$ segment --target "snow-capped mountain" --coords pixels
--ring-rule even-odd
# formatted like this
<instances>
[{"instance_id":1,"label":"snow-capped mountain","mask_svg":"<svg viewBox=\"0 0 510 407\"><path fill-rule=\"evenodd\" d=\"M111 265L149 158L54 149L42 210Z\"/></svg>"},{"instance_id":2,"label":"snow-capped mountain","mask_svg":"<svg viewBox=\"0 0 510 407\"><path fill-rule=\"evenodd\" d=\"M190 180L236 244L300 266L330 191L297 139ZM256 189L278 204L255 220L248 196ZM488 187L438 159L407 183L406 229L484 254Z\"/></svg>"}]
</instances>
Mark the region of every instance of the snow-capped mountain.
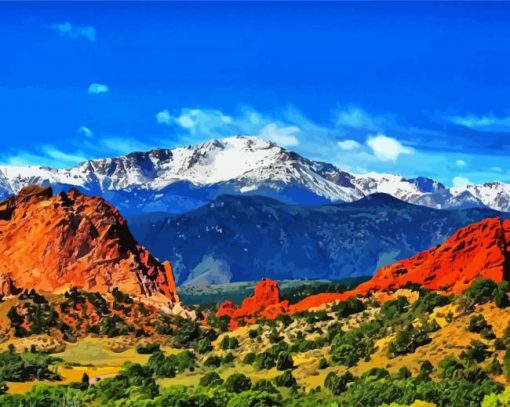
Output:
<instances>
[{"instance_id":1,"label":"snow-capped mountain","mask_svg":"<svg viewBox=\"0 0 510 407\"><path fill-rule=\"evenodd\" d=\"M30 184L51 185L57 190L75 187L86 193L103 196L127 214L156 211L179 213L204 205L220 194L262 195L278 199L287 203L306 203L351 202L373 193L386 193L405 201L436 208L488 207L504 211L510 211L510 185L499 183L490 183L459 188L448 188L436 181L422 177L410 179L395 175L370 173L362 175L350 174L330 164L310 160L263 139L252 136L235 136L198 145L172 149L157 149L146 152L136 152L120 157L91 160L69 169L60 169L30 166L26 167L0 166L0 198L17 192L24 186Z\"/></svg>"}]
</instances>

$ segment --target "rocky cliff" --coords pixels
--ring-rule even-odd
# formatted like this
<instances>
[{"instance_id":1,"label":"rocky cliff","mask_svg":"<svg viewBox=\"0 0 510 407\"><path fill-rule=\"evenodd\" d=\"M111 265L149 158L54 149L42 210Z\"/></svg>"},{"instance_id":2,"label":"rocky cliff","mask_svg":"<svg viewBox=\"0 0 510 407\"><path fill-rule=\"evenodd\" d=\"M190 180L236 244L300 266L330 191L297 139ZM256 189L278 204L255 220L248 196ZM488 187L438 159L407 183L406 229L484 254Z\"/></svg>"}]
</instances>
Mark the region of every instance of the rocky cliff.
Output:
<instances>
[{"instance_id":1,"label":"rocky cliff","mask_svg":"<svg viewBox=\"0 0 510 407\"><path fill-rule=\"evenodd\" d=\"M153 300L174 304L179 301L171 266L168 262L161 263L133 238L124 219L115 208L101 198L89 197L75 190L54 195L51 188L30 186L24 188L16 195L0 202L0 296L15 294L23 289L35 289L41 292L62 292L74 287L105 293L116 287L123 292L142 297L149 297Z\"/></svg>"}]
</instances>

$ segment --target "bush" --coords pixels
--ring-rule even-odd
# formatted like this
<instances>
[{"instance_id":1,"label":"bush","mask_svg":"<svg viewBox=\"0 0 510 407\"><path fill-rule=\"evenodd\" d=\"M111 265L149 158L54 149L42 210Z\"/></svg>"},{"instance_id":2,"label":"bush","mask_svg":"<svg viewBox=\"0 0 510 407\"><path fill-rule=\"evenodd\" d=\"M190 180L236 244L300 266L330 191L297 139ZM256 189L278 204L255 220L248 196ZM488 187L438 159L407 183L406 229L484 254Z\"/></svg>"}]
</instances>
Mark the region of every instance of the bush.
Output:
<instances>
[{"instance_id":1,"label":"bush","mask_svg":"<svg viewBox=\"0 0 510 407\"><path fill-rule=\"evenodd\" d=\"M185 351L175 355L166 356L160 351L159 351L152 354L148 361L148 365L153 371L156 377L173 377L177 374L189 369L189 370L193 370L195 365L195 355L189 351Z\"/></svg>"},{"instance_id":2,"label":"bush","mask_svg":"<svg viewBox=\"0 0 510 407\"><path fill-rule=\"evenodd\" d=\"M323 369L325 369L330 366L329 365L326 359L325 358L321 358L319 361L319 365L318 368L322 370Z\"/></svg>"},{"instance_id":3,"label":"bush","mask_svg":"<svg viewBox=\"0 0 510 407\"><path fill-rule=\"evenodd\" d=\"M282 374L282 375L278 376L275 378L275 382L278 387L291 387L295 385L296 385L296 380L289 369Z\"/></svg>"},{"instance_id":4,"label":"bush","mask_svg":"<svg viewBox=\"0 0 510 407\"><path fill-rule=\"evenodd\" d=\"M227 353L226 353L222 360L222 364L227 364L232 363L235 359L235 357L233 353L229 352Z\"/></svg>"},{"instance_id":5,"label":"bush","mask_svg":"<svg viewBox=\"0 0 510 407\"><path fill-rule=\"evenodd\" d=\"M34 353L17 354L12 349L9 351L0 352L0 382L8 381L17 382L21 382L35 380L61 380L58 374L48 368L59 359L47 355Z\"/></svg>"},{"instance_id":6,"label":"bush","mask_svg":"<svg viewBox=\"0 0 510 407\"><path fill-rule=\"evenodd\" d=\"M287 352L280 352L278 355L276 362L276 366L277 370L279 370L283 371L284 370L293 369L294 367L293 359L291 355Z\"/></svg>"},{"instance_id":7,"label":"bush","mask_svg":"<svg viewBox=\"0 0 510 407\"><path fill-rule=\"evenodd\" d=\"M233 374L233 375L229 376L225 382L225 388L228 392L233 393L239 393L251 389L251 382L249 378L243 374Z\"/></svg>"},{"instance_id":8,"label":"bush","mask_svg":"<svg viewBox=\"0 0 510 407\"><path fill-rule=\"evenodd\" d=\"M489 327L488 323L487 322L482 314L478 314L471 316L469 323L468 330L471 332L478 333L482 332L482 330Z\"/></svg>"},{"instance_id":9,"label":"bush","mask_svg":"<svg viewBox=\"0 0 510 407\"><path fill-rule=\"evenodd\" d=\"M504 370L507 380L510 380L510 348L505 352L504 359Z\"/></svg>"},{"instance_id":10,"label":"bush","mask_svg":"<svg viewBox=\"0 0 510 407\"><path fill-rule=\"evenodd\" d=\"M336 313L339 318L345 318L351 315L364 311L366 307L360 299L356 298L351 298L347 300L334 305L331 310Z\"/></svg>"},{"instance_id":11,"label":"bush","mask_svg":"<svg viewBox=\"0 0 510 407\"><path fill-rule=\"evenodd\" d=\"M202 377L199 382L200 386L205 387L216 387L222 385L225 381L220 377L218 373L214 372L209 372L202 376Z\"/></svg>"},{"instance_id":12,"label":"bush","mask_svg":"<svg viewBox=\"0 0 510 407\"><path fill-rule=\"evenodd\" d=\"M275 393L279 394L278 390L275 387L269 380L262 379L257 382L256 382L252 388L252 390L257 391L261 391L269 393Z\"/></svg>"},{"instance_id":13,"label":"bush","mask_svg":"<svg viewBox=\"0 0 510 407\"><path fill-rule=\"evenodd\" d=\"M405 366L402 366L399 370L396 376L397 378L402 379L407 379L413 376L412 375L411 371Z\"/></svg>"},{"instance_id":14,"label":"bush","mask_svg":"<svg viewBox=\"0 0 510 407\"><path fill-rule=\"evenodd\" d=\"M331 347L331 360L335 363L342 364L349 367L355 365L360 360L369 356L374 351L374 343L373 339L363 333L363 330L359 328L334 337Z\"/></svg>"},{"instance_id":15,"label":"bush","mask_svg":"<svg viewBox=\"0 0 510 407\"><path fill-rule=\"evenodd\" d=\"M382 320L387 324L399 318L401 314L405 312L409 306L409 303L406 297L400 296L396 299L385 302L381 308L380 313Z\"/></svg>"},{"instance_id":16,"label":"bush","mask_svg":"<svg viewBox=\"0 0 510 407\"><path fill-rule=\"evenodd\" d=\"M347 372L343 375L339 376L333 372L330 372L326 377L324 385L332 394L337 396L344 392L345 392L348 383L352 382L354 379L353 375L349 372Z\"/></svg>"},{"instance_id":17,"label":"bush","mask_svg":"<svg viewBox=\"0 0 510 407\"><path fill-rule=\"evenodd\" d=\"M413 353L417 347L427 344L431 341L426 332L415 328L411 324L407 328L402 330L397 333L395 339L389 344L389 348L390 356L394 357L398 355L403 355L409 353Z\"/></svg>"},{"instance_id":18,"label":"bush","mask_svg":"<svg viewBox=\"0 0 510 407\"><path fill-rule=\"evenodd\" d=\"M95 399L99 401L98 405L102 405L113 400L127 399L131 398L140 400L145 399L151 399L155 397L159 394L159 389L152 375L152 370L147 366L142 366L138 364L128 363L123 368L120 373L110 379L103 379L96 385L90 387L91 394Z\"/></svg>"},{"instance_id":19,"label":"bush","mask_svg":"<svg viewBox=\"0 0 510 407\"><path fill-rule=\"evenodd\" d=\"M206 353L212 350L212 347L211 342L208 337L204 337L199 340L197 344L197 352L201 354L202 354Z\"/></svg>"},{"instance_id":20,"label":"bush","mask_svg":"<svg viewBox=\"0 0 510 407\"><path fill-rule=\"evenodd\" d=\"M249 391L245 391L241 393L233 396L228 402L227 407L266 407L281 406L282 404L280 400L282 398L277 394L273 394L265 392Z\"/></svg>"},{"instance_id":21,"label":"bush","mask_svg":"<svg viewBox=\"0 0 510 407\"><path fill-rule=\"evenodd\" d=\"M252 352L248 352L250 353L246 354L243 360L244 365L245 364L249 364L250 365L254 364L256 358L256 354Z\"/></svg>"},{"instance_id":22,"label":"bush","mask_svg":"<svg viewBox=\"0 0 510 407\"><path fill-rule=\"evenodd\" d=\"M222 363L222 358L216 355L211 355L203 362L204 366L209 367L219 367Z\"/></svg>"},{"instance_id":23,"label":"bush","mask_svg":"<svg viewBox=\"0 0 510 407\"><path fill-rule=\"evenodd\" d=\"M446 296L438 294L432 290L421 295L419 299L412 305L411 309L414 315L420 315L432 312L434 308L446 305L451 302L452 298L451 296Z\"/></svg>"},{"instance_id":24,"label":"bush","mask_svg":"<svg viewBox=\"0 0 510 407\"><path fill-rule=\"evenodd\" d=\"M273 368L276 364L276 355L267 351L265 351L256 355L254 365L255 363L255 368L259 370L265 369L269 369Z\"/></svg>"},{"instance_id":25,"label":"bush","mask_svg":"<svg viewBox=\"0 0 510 407\"><path fill-rule=\"evenodd\" d=\"M479 363L485 360L491 353L487 350L488 346L478 340L472 340L469 346L460 354L460 358L469 362L474 362Z\"/></svg>"},{"instance_id":26,"label":"bush","mask_svg":"<svg viewBox=\"0 0 510 407\"><path fill-rule=\"evenodd\" d=\"M492 300L497 296L498 291L506 287L499 288L497 283L490 279L477 278L479 279L474 280L470 287L462 292L461 297L461 304L463 308L467 310L471 309L476 304L482 304ZM501 297L498 302L502 300Z\"/></svg>"},{"instance_id":27,"label":"bush","mask_svg":"<svg viewBox=\"0 0 510 407\"><path fill-rule=\"evenodd\" d=\"M148 343L146 344L137 344L136 349L137 353L142 354L152 354L156 352L160 351L160 345L158 344L152 343Z\"/></svg>"},{"instance_id":28,"label":"bush","mask_svg":"<svg viewBox=\"0 0 510 407\"><path fill-rule=\"evenodd\" d=\"M222 340L220 346L222 350L228 350L235 349L239 346L237 338L233 337L225 336Z\"/></svg>"}]
</instances>

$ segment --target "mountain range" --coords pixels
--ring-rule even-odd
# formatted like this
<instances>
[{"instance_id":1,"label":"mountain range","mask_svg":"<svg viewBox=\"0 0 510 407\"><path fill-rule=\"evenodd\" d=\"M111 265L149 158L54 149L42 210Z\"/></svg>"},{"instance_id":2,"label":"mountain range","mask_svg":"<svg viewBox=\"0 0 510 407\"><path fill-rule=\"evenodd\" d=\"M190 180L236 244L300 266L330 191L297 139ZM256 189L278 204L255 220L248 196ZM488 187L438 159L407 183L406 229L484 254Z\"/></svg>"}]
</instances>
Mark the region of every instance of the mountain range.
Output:
<instances>
[{"instance_id":1,"label":"mountain range","mask_svg":"<svg viewBox=\"0 0 510 407\"><path fill-rule=\"evenodd\" d=\"M396 175L371 173L362 175L349 173L331 164L310 160L263 139L252 136L236 136L218 140L213 140L199 145L169 149L157 149L146 152L136 152L120 157L91 160L69 169L28 166L0 166L0 198L15 194L25 186L33 184L50 186L57 192L74 188L90 195L101 196L114 205L126 216L155 212L180 214L207 204L221 194L266 196L290 204L323 204L335 202L352 202L374 193L386 193L404 201L433 208L448 209L462 209L476 207L486 207L505 212L510 210L510 185L498 182L449 188L437 181L425 177L407 178Z\"/></svg>"},{"instance_id":2,"label":"mountain range","mask_svg":"<svg viewBox=\"0 0 510 407\"><path fill-rule=\"evenodd\" d=\"M377 269L441 243L458 229L468 224L487 218L508 215L490 209L478 208L455 210L439 210L407 203L386 194L374 194L351 203L320 205L292 205L264 197L222 195L203 207L178 216L146 215L130 218L129 224L134 236L148 248L157 258L172 260L177 284L207 285L237 281L253 281L266 277L277 280L292 279L331 279L338 280L350 277L373 275Z\"/></svg>"}]
</instances>

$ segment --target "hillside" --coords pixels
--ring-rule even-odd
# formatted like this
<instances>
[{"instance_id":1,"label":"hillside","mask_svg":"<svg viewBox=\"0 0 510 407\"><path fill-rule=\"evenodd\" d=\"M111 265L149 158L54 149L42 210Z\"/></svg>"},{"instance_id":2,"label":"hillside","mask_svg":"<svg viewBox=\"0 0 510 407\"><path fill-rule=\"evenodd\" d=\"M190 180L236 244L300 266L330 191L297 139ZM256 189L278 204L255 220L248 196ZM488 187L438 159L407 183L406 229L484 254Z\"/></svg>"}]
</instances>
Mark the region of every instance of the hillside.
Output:
<instances>
[{"instance_id":1,"label":"hillside","mask_svg":"<svg viewBox=\"0 0 510 407\"><path fill-rule=\"evenodd\" d=\"M372 275L380 267L410 256L441 243L458 229L473 222L503 214L488 209L438 210L406 203L385 194L375 194L352 203L317 206L288 205L268 198L223 195L201 208L182 215L156 220L155 216L129 218L129 226L134 235L158 258L171 259L178 284L204 285L240 281L253 281L266 277L277 280L306 278L338 280L351 277Z\"/></svg>"},{"instance_id":2,"label":"hillside","mask_svg":"<svg viewBox=\"0 0 510 407\"><path fill-rule=\"evenodd\" d=\"M49 333L11 338L0 345L0 361L18 362L18 370L0 369L0 379L6 382L0 389L0 405L18 405L23 402L38 406L72 402L76 406L106 406L129 405L135 406L204 405L213 407L246 405L269 406L380 406L384 405L423 406L505 406L510 394L505 388L510 380L510 315L508 311L508 284L497 284L489 280L478 280L458 296L445 296L426 290L401 289L387 296L383 305L373 296L337 302L274 320L258 319L232 332L225 332L224 318L217 319L209 315L207 324L194 324L182 319L165 320L165 325L156 324L157 334L139 335L112 330L106 338L104 333L70 342L56 341ZM21 301L45 303L32 294ZM74 297L54 301L73 307L69 301ZM37 366L38 374L32 373L31 366Z\"/></svg>"}]
</instances>

